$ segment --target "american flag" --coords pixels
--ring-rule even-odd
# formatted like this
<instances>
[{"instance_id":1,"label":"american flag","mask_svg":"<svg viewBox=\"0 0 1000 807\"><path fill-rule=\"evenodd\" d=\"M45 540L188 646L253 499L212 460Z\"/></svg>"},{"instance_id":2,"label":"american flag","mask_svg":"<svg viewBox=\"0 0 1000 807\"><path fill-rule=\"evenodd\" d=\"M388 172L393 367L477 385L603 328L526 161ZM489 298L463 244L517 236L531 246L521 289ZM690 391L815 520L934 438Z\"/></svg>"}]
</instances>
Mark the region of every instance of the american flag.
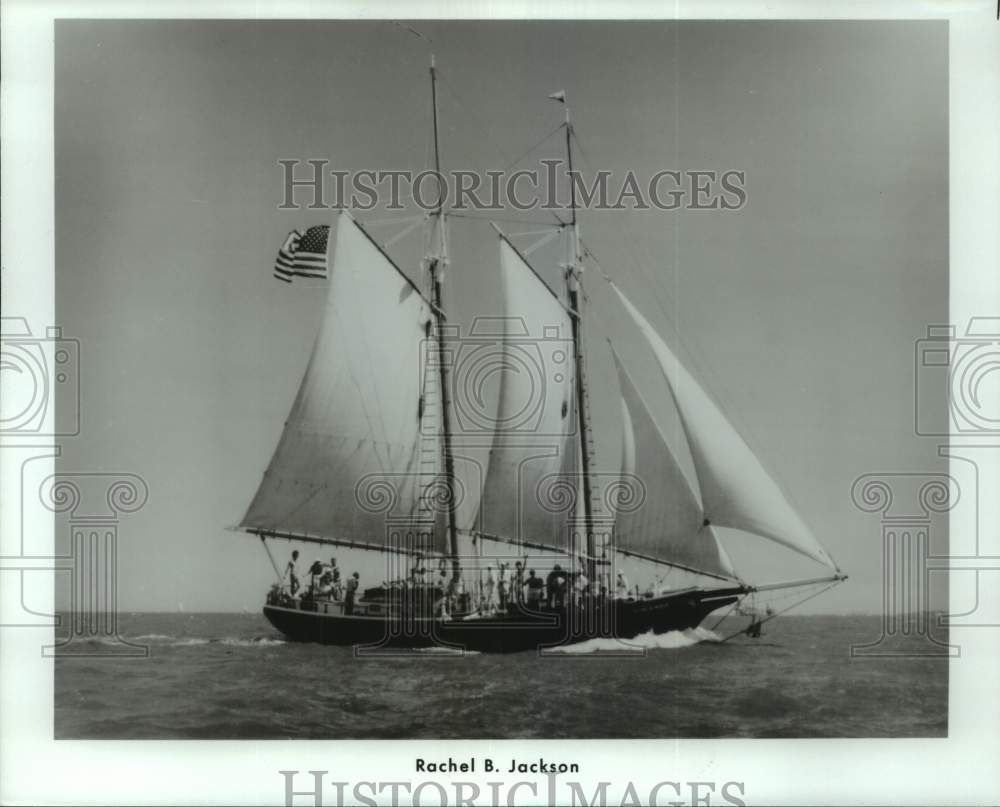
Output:
<instances>
[{"instance_id":1,"label":"american flag","mask_svg":"<svg viewBox=\"0 0 1000 807\"><path fill-rule=\"evenodd\" d=\"M329 225L320 225L308 228L304 234L296 229L289 233L278 253L274 268L274 277L290 284L295 276L315 278L324 278L328 277L327 266L327 246L329 231Z\"/></svg>"}]
</instances>

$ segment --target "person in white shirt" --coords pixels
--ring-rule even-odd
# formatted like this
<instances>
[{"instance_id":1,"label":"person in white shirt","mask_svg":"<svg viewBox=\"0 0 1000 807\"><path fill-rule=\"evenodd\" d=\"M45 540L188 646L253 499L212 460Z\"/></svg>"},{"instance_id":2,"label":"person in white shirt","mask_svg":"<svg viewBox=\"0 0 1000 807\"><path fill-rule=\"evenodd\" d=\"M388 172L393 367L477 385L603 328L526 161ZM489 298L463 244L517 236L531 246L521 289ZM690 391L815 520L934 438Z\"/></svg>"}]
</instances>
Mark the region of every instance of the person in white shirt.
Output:
<instances>
[{"instance_id":1,"label":"person in white shirt","mask_svg":"<svg viewBox=\"0 0 1000 807\"><path fill-rule=\"evenodd\" d=\"M578 603L585 597L589 589L589 580L582 569L576 576L573 585L573 592L575 601Z\"/></svg>"},{"instance_id":2,"label":"person in white shirt","mask_svg":"<svg viewBox=\"0 0 1000 807\"><path fill-rule=\"evenodd\" d=\"M488 566L484 589L484 606L483 610L487 613L493 613L496 609L495 591L496 587L496 581L493 572L492 566Z\"/></svg>"}]
</instances>

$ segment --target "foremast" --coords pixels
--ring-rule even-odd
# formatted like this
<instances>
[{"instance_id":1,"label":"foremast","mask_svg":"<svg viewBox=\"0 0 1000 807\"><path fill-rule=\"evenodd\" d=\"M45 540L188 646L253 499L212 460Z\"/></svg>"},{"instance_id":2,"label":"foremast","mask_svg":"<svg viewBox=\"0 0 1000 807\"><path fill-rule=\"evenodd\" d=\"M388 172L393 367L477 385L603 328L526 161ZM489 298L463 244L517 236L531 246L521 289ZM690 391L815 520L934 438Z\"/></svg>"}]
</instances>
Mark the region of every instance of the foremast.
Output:
<instances>
[{"instance_id":1,"label":"foremast","mask_svg":"<svg viewBox=\"0 0 1000 807\"><path fill-rule=\"evenodd\" d=\"M581 482L584 510L584 525L586 556L586 575L593 585L597 584L596 536L594 528L591 471L593 460L593 441L590 429L589 403L585 372L585 362L582 321L582 262L576 201L576 187L573 178L572 145L573 129L569 106L566 102L565 91L551 96L565 105L565 120L564 124L567 164L567 176L570 188L570 220L568 224L568 256L564 274L571 317L574 352L576 387L575 391L580 443Z\"/></svg>"},{"instance_id":2,"label":"foremast","mask_svg":"<svg viewBox=\"0 0 1000 807\"><path fill-rule=\"evenodd\" d=\"M431 88L434 165L438 191L435 209L432 213L426 262L434 320L433 337L440 382L442 445L447 503L447 530L453 582L457 583L461 576L461 567L459 557L455 488L455 471L451 432L450 411L451 407L450 374L444 341L444 326L446 319L443 297L444 277L448 262L446 223L444 211L444 194L441 177L437 96L437 79L435 59L432 53L429 69Z\"/></svg>"}]
</instances>

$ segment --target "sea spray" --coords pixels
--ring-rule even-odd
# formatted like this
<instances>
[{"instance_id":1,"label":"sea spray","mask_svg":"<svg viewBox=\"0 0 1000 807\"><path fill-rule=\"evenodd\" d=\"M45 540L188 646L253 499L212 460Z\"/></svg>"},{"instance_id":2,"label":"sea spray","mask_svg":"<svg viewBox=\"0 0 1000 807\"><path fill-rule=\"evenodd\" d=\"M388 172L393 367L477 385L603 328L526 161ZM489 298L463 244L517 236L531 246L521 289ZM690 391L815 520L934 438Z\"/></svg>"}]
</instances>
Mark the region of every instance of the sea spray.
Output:
<instances>
[{"instance_id":1,"label":"sea spray","mask_svg":"<svg viewBox=\"0 0 1000 807\"><path fill-rule=\"evenodd\" d=\"M629 639L596 638L570 645L563 645L551 648L552 651L570 654L587 654L601 652L620 651L624 646L639 647L647 649L679 649L703 642L719 641L719 637L712 631L699 627L682 631L672 631L657 635L651 631Z\"/></svg>"}]
</instances>

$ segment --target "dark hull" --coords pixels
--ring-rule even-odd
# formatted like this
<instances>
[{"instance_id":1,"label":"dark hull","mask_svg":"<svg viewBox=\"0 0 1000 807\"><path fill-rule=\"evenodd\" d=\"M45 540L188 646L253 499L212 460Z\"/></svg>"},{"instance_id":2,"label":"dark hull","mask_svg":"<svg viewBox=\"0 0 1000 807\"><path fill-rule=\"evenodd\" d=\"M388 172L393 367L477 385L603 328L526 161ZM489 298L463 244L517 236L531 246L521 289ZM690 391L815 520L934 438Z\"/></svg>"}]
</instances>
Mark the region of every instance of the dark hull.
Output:
<instances>
[{"instance_id":1,"label":"dark hull","mask_svg":"<svg viewBox=\"0 0 1000 807\"><path fill-rule=\"evenodd\" d=\"M712 611L733 604L745 591L739 588L711 589L688 589L653 598L636 600L602 600L564 608L530 610L522 606L513 606L505 613L484 617L447 620L435 617L413 617L397 614L358 613L347 615L339 603L319 603L313 606L316 610L268 605L264 607L264 614L271 624L291 640L336 645L351 645L375 648L412 648L438 646L483 652L519 652L576 643L594 638L617 638L626 640L645 633L660 633L697 627Z\"/></svg>"}]
</instances>

